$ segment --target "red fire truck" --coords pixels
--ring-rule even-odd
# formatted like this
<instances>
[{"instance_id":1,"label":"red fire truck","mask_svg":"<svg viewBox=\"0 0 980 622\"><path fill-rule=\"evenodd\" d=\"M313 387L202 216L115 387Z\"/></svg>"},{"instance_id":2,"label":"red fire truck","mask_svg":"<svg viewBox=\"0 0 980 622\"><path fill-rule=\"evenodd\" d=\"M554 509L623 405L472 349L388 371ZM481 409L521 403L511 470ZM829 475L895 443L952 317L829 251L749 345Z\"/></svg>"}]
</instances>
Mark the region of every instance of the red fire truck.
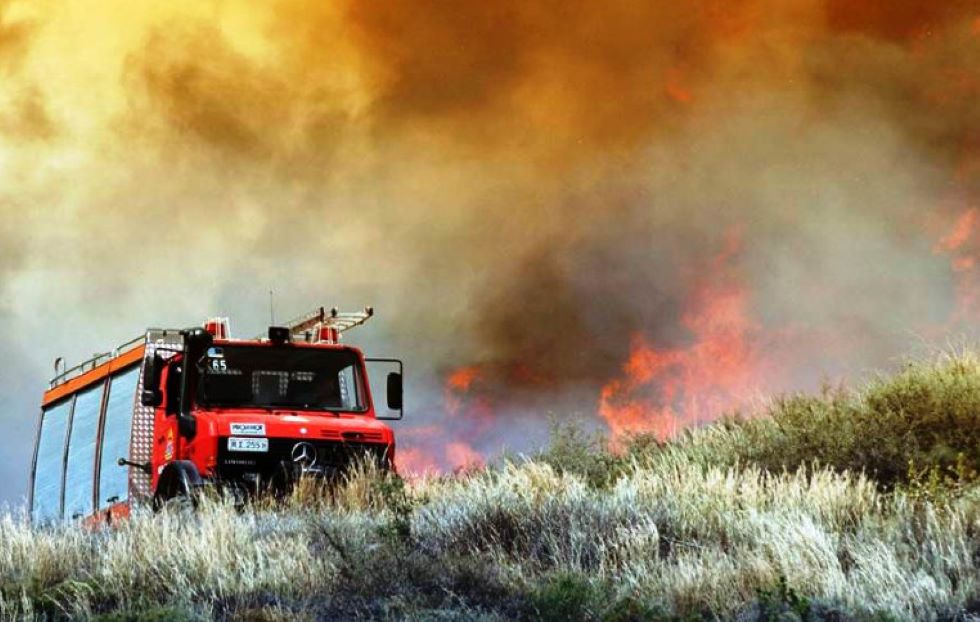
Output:
<instances>
[{"instance_id":1,"label":"red fire truck","mask_svg":"<svg viewBox=\"0 0 980 622\"><path fill-rule=\"evenodd\" d=\"M265 490L285 491L302 475L331 478L340 474L356 459L374 460L381 468L393 469L395 445L392 429L380 420L402 418L402 362L396 359L366 359L360 350L341 343L341 334L373 317L371 307L358 312L319 309L282 326L270 326L267 337L244 340L231 338L227 318L209 319L200 329L149 329L146 334L70 369L59 368L43 397L29 491L30 517L37 523L83 518L109 522L128 515L133 504L150 503L157 508L174 498L193 497L203 486L214 484L243 495ZM386 368L387 407L374 404L368 380L368 366Z\"/></svg>"}]
</instances>

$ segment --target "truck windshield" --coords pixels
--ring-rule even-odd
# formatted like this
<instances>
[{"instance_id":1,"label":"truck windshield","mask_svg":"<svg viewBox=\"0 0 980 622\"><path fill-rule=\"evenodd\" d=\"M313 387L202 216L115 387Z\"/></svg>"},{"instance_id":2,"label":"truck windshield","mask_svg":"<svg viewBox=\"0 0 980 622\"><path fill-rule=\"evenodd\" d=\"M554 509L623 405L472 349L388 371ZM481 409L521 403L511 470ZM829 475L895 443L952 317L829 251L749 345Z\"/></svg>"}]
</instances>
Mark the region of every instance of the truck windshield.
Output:
<instances>
[{"instance_id":1,"label":"truck windshield","mask_svg":"<svg viewBox=\"0 0 980 622\"><path fill-rule=\"evenodd\" d=\"M197 389L197 402L205 406L283 408L313 410L348 411L365 411L366 405L358 357L353 351L294 347L276 347L223 345L210 347L199 362L200 379Z\"/></svg>"}]
</instances>

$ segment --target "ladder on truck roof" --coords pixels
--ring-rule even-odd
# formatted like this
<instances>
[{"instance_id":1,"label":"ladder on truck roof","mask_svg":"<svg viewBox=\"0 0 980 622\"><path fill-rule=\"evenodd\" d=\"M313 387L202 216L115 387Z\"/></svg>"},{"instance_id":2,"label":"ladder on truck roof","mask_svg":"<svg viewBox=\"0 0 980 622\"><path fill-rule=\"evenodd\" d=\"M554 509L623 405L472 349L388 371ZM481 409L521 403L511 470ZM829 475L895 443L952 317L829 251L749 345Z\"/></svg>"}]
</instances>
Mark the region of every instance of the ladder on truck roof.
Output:
<instances>
[{"instance_id":1,"label":"ladder on truck roof","mask_svg":"<svg viewBox=\"0 0 980 622\"><path fill-rule=\"evenodd\" d=\"M321 306L315 310L286 322L284 326L288 329L292 338L307 341L319 341L338 342L341 333L363 324L374 315L374 307L368 306L361 311L349 312L341 312L336 306L328 310Z\"/></svg>"}]
</instances>

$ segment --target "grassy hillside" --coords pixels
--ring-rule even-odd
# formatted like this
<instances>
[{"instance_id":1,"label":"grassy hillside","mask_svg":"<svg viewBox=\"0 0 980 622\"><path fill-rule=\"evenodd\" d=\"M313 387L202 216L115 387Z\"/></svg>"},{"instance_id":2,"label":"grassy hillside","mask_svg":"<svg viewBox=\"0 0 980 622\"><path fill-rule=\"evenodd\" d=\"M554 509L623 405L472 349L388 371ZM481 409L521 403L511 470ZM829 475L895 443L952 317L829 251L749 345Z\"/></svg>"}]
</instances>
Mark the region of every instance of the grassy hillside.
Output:
<instances>
[{"instance_id":1,"label":"grassy hillside","mask_svg":"<svg viewBox=\"0 0 980 622\"><path fill-rule=\"evenodd\" d=\"M253 507L243 512L212 502L196 513L178 512L138 516L113 532L90 533L70 528L34 531L14 516L0 520L0 619L198 620L430 619L629 620L829 620L980 619L980 361L970 353L909 367L895 377L878 379L860 391L826 390L823 395L782 397L762 416L748 421L728 420L664 445L637 437L621 455L606 451L601 440L559 429L551 446L538 456L463 475L410 484L362 472L330 496L304 489L285 507Z\"/></svg>"}]
</instances>

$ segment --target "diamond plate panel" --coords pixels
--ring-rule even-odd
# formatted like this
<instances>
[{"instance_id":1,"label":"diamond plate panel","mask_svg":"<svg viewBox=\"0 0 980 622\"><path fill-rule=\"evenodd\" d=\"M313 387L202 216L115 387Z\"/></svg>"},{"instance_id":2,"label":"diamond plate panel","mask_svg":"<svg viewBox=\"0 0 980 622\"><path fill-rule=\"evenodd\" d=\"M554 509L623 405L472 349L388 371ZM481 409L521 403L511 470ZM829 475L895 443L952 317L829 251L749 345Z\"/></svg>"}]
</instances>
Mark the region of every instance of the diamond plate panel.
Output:
<instances>
[{"instance_id":1,"label":"diamond plate panel","mask_svg":"<svg viewBox=\"0 0 980 622\"><path fill-rule=\"evenodd\" d=\"M134 403L130 452L130 460L139 463L147 463L151 461L153 444L153 432L155 408L141 405L140 399L143 389L143 372L146 360L158 353L165 359L172 357L175 353L167 350L182 347L182 340L178 330L169 330L151 329L146 333L144 360L141 370ZM138 503L148 500L152 495L152 476L139 469L130 468L129 482L131 499Z\"/></svg>"}]
</instances>

